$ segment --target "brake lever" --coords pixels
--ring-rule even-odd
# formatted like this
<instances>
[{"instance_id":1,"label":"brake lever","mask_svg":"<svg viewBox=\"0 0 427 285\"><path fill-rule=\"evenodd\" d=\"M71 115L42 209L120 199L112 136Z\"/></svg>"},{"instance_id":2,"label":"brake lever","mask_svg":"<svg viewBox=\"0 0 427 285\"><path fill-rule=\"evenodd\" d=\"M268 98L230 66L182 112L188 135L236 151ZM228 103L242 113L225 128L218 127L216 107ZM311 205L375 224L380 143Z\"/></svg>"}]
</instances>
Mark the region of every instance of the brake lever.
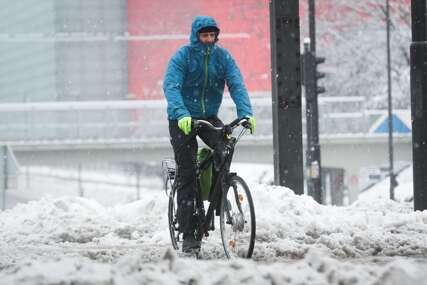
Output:
<instances>
[{"instance_id":1,"label":"brake lever","mask_svg":"<svg viewBox=\"0 0 427 285\"><path fill-rule=\"evenodd\" d=\"M241 124L244 128L249 129L250 129L250 124L248 120L246 120L241 123Z\"/></svg>"}]
</instances>

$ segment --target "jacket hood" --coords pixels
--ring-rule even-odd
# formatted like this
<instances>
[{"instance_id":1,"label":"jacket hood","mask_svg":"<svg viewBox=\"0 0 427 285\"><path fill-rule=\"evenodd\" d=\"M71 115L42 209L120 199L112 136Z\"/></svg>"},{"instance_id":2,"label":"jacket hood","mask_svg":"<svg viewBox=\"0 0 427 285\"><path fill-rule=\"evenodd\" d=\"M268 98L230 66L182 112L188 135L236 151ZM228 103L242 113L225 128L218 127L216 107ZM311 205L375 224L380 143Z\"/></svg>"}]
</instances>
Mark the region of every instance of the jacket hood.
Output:
<instances>
[{"instance_id":1,"label":"jacket hood","mask_svg":"<svg viewBox=\"0 0 427 285\"><path fill-rule=\"evenodd\" d=\"M199 30L206 27L213 26L219 29L219 28L216 22L213 17L207 16L198 16L196 17L195 17L192 23L191 33L190 38L190 42L192 45L200 43L197 34Z\"/></svg>"}]
</instances>

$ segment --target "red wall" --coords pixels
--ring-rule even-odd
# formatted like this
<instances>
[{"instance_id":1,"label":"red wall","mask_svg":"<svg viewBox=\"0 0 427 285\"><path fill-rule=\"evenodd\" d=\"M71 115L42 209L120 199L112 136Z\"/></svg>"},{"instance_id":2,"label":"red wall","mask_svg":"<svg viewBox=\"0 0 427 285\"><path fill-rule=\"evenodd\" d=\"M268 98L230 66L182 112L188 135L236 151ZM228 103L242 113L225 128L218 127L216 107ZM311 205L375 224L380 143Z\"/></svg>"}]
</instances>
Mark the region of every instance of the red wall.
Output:
<instances>
[{"instance_id":1,"label":"red wall","mask_svg":"<svg viewBox=\"0 0 427 285\"><path fill-rule=\"evenodd\" d=\"M206 15L213 16L217 21L221 30L221 34L230 34L243 33L248 34L250 38L220 38L219 43L230 50L240 67L249 91L267 91L271 89L270 70L269 27L269 15L268 0L218 0L214 1L202 0L197 1L191 0L127 0L128 18L128 29L130 36L171 35L185 35L185 39L166 39L143 41L139 40L129 41L128 50L128 61L129 93L140 99L158 99L163 97L161 86L165 69L170 58L178 47L188 43L193 18L198 15Z\"/></svg>"}]
</instances>

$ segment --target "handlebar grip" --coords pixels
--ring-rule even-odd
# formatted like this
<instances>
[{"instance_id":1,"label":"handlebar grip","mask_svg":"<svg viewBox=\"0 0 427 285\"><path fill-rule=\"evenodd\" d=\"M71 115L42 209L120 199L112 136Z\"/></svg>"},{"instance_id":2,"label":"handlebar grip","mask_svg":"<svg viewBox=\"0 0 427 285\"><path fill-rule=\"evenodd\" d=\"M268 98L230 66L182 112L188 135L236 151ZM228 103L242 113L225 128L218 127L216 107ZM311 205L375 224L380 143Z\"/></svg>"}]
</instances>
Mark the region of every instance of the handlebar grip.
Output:
<instances>
[{"instance_id":1,"label":"handlebar grip","mask_svg":"<svg viewBox=\"0 0 427 285\"><path fill-rule=\"evenodd\" d=\"M233 127L237 125L241 120L240 118L236 118L236 119L232 121L229 125L231 127Z\"/></svg>"},{"instance_id":2,"label":"handlebar grip","mask_svg":"<svg viewBox=\"0 0 427 285\"><path fill-rule=\"evenodd\" d=\"M238 118L233 121L228 125L233 128L236 126L241 125L246 128L248 128L248 123L249 123L247 118L243 117L245 118Z\"/></svg>"}]
</instances>

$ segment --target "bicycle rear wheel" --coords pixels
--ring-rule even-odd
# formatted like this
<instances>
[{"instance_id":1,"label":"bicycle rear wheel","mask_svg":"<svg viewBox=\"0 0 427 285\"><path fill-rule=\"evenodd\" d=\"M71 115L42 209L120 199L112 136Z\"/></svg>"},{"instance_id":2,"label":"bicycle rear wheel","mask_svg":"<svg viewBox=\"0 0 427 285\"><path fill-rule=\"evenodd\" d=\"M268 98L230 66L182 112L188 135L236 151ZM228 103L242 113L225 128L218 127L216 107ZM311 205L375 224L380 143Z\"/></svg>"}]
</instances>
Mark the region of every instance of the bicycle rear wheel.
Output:
<instances>
[{"instance_id":1,"label":"bicycle rear wheel","mask_svg":"<svg viewBox=\"0 0 427 285\"><path fill-rule=\"evenodd\" d=\"M255 212L252 197L249 189L245 181L240 176L232 176L229 187L224 191L220 209L220 228L222 241L225 253L228 258L234 258L238 257L245 258L250 258L253 252L255 241L256 229Z\"/></svg>"},{"instance_id":2,"label":"bicycle rear wheel","mask_svg":"<svg viewBox=\"0 0 427 285\"><path fill-rule=\"evenodd\" d=\"M169 229L172 245L175 250L179 248L178 244L179 240L179 226L177 222L176 212L177 210L177 198L176 191L173 186L176 175L176 165L174 160L170 158L166 158L162 160L162 170L164 186L164 190L169 199L168 202L168 219Z\"/></svg>"},{"instance_id":3,"label":"bicycle rear wheel","mask_svg":"<svg viewBox=\"0 0 427 285\"><path fill-rule=\"evenodd\" d=\"M179 238L179 231L177 221L176 210L177 212L177 197L176 192L173 186L172 180L168 178L165 182L165 185L167 193L169 193L168 211L168 215L169 229L172 245L175 250L179 249L179 244L178 246Z\"/></svg>"}]
</instances>

